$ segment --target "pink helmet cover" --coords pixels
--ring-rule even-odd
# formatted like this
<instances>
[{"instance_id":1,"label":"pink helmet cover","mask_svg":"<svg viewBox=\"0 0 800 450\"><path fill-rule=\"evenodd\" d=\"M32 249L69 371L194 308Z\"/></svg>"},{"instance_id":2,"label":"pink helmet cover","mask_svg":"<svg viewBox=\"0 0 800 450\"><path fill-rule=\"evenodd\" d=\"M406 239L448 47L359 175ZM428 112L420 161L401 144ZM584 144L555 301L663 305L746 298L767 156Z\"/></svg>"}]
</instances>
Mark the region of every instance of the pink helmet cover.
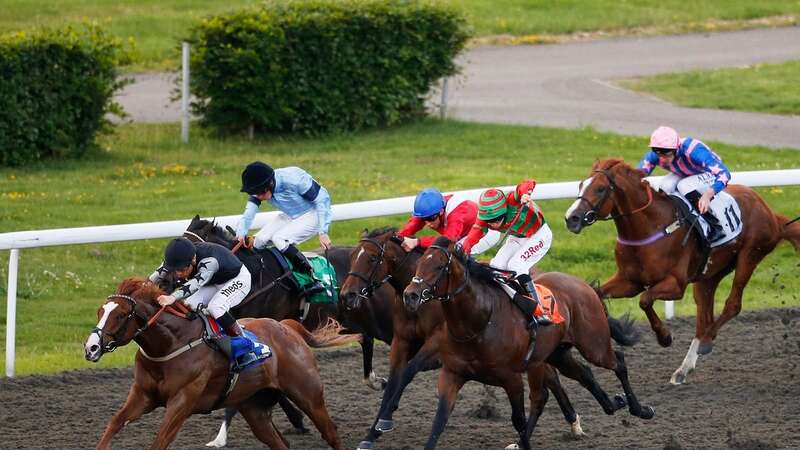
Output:
<instances>
[{"instance_id":1,"label":"pink helmet cover","mask_svg":"<svg viewBox=\"0 0 800 450\"><path fill-rule=\"evenodd\" d=\"M651 135L649 147L654 148L677 149L680 143L680 137L675 129L665 126L659 126Z\"/></svg>"}]
</instances>

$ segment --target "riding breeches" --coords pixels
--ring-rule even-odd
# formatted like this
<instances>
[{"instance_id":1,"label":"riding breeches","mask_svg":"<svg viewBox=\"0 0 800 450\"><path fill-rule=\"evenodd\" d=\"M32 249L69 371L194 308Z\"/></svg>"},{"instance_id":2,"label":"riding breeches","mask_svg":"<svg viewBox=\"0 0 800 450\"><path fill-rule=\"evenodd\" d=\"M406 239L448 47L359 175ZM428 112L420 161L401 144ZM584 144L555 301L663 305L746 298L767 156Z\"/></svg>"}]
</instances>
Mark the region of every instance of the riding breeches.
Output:
<instances>
[{"instance_id":1,"label":"riding breeches","mask_svg":"<svg viewBox=\"0 0 800 450\"><path fill-rule=\"evenodd\" d=\"M509 236L490 263L491 266L501 269L513 271L517 274L528 274L530 270L549 250L552 244L552 231L545 222L538 231L528 238Z\"/></svg>"},{"instance_id":2,"label":"riding breeches","mask_svg":"<svg viewBox=\"0 0 800 450\"><path fill-rule=\"evenodd\" d=\"M184 300L185 304L193 310L197 310L198 306L202 304L206 306L208 311L214 318L218 318L233 307L237 306L247 295L250 291L251 287L251 275L248 269L243 264L239 274L235 277L223 283L214 285L208 285L200 287L198 291Z\"/></svg>"},{"instance_id":3,"label":"riding breeches","mask_svg":"<svg viewBox=\"0 0 800 450\"><path fill-rule=\"evenodd\" d=\"M268 222L255 236L255 247L260 249L265 247L271 240L274 246L282 253L289 245L302 243L319 233L318 215L314 209L313 209L294 219L286 214L281 212L273 219Z\"/></svg>"},{"instance_id":4,"label":"riding breeches","mask_svg":"<svg viewBox=\"0 0 800 450\"><path fill-rule=\"evenodd\" d=\"M678 192L685 197L690 192L696 191L702 195L707 189L712 187L716 179L714 175L710 173L703 173L684 177L671 173L663 178L659 185L659 189L663 192L670 194Z\"/></svg>"},{"instance_id":5,"label":"riding breeches","mask_svg":"<svg viewBox=\"0 0 800 450\"><path fill-rule=\"evenodd\" d=\"M502 237L501 233L495 230L488 230L486 234L471 248L470 255L478 255L492 248L499 242ZM457 242L461 243L466 240L466 236Z\"/></svg>"}]
</instances>

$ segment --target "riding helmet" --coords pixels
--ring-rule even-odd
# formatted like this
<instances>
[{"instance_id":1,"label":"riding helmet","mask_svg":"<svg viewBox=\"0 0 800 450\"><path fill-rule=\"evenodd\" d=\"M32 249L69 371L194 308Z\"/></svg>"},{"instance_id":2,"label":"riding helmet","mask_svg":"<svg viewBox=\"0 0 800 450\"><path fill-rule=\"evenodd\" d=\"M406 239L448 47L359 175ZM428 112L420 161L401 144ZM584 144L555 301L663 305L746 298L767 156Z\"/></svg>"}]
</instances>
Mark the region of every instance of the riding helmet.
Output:
<instances>
[{"instance_id":1,"label":"riding helmet","mask_svg":"<svg viewBox=\"0 0 800 450\"><path fill-rule=\"evenodd\" d=\"M268 165L260 161L256 161L248 164L242 173L242 186L241 191L252 195L257 195L267 191L273 191L275 182L274 170Z\"/></svg>"},{"instance_id":2,"label":"riding helmet","mask_svg":"<svg viewBox=\"0 0 800 450\"><path fill-rule=\"evenodd\" d=\"M169 242L165 250L164 259L164 268L170 271L174 271L185 268L191 264L196 252L194 244L184 237L180 237Z\"/></svg>"},{"instance_id":3,"label":"riding helmet","mask_svg":"<svg viewBox=\"0 0 800 450\"><path fill-rule=\"evenodd\" d=\"M492 188L485 191L481 194L479 202L478 217L480 220L487 221L491 221L505 214L508 208L507 201L504 193L500 190Z\"/></svg>"},{"instance_id":4,"label":"riding helmet","mask_svg":"<svg viewBox=\"0 0 800 450\"><path fill-rule=\"evenodd\" d=\"M680 141L680 137L675 129L665 126L659 126L651 135L649 147L653 148L675 150L679 147Z\"/></svg>"},{"instance_id":5,"label":"riding helmet","mask_svg":"<svg viewBox=\"0 0 800 450\"><path fill-rule=\"evenodd\" d=\"M445 206L445 201L443 195L437 190L433 188L426 188L417 195L414 203L413 216L423 218L430 217L440 212Z\"/></svg>"}]
</instances>

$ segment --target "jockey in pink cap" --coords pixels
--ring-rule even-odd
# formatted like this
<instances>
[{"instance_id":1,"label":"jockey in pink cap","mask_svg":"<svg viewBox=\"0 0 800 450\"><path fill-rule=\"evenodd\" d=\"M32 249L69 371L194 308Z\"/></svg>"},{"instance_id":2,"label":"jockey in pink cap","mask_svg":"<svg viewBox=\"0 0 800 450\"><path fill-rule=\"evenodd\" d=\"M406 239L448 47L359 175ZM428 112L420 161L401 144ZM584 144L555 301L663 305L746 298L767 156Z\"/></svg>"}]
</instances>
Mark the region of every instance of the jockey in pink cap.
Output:
<instances>
[{"instance_id":1,"label":"jockey in pink cap","mask_svg":"<svg viewBox=\"0 0 800 450\"><path fill-rule=\"evenodd\" d=\"M726 187L731 177L730 172L718 155L702 142L691 137L681 138L674 129L661 125L652 134L650 140L650 150L639 163L639 169L649 176L657 165L670 172L660 183L660 190L669 194L679 192L694 205L710 225L709 241L713 242L721 237L721 226L718 220L709 210L709 205L714 196Z\"/></svg>"}]
</instances>

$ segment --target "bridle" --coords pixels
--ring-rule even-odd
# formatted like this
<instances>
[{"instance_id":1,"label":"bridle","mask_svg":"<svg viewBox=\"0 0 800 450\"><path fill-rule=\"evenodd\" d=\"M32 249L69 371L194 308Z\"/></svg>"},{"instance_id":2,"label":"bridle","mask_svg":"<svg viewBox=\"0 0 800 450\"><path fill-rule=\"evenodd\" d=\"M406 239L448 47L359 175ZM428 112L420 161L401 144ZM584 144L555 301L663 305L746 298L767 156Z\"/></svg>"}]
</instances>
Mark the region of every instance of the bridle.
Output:
<instances>
[{"instance_id":1,"label":"bridle","mask_svg":"<svg viewBox=\"0 0 800 450\"><path fill-rule=\"evenodd\" d=\"M606 217L601 218L597 216L597 211L603 208L606 202L616 190L623 191L616 183L614 178L608 170L604 169L596 169L592 173L599 173L603 175L608 179L609 183L608 189L606 189L598 200L594 203L582 195L577 196L576 199L586 202L590 207L581 219L583 225L590 225L594 223L598 220L610 220L631 215L644 210L652 204L653 200L653 190L649 188L646 189L648 196L648 200L645 205L631 211L617 214L610 214Z\"/></svg>"},{"instance_id":2,"label":"bridle","mask_svg":"<svg viewBox=\"0 0 800 450\"><path fill-rule=\"evenodd\" d=\"M377 257L373 258L373 263L367 276L354 271L348 271L348 276L353 276L363 281L366 285L356 294L363 299L366 299L374 294L374 291L390 280L392 276L390 272L381 280L375 280L374 277L379 267L385 263L386 244L375 239L371 238L363 238L359 241L363 246L363 243L369 243L375 246L379 249L379 253ZM401 264L408 255L408 252L401 262Z\"/></svg>"},{"instance_id":3,"label":"bridle","mask_svg":"<svg viewBox=\"0 0 800 450\"><path fill-rule=\"evenodd\" d=\"M435 249L444 253L447 259L446 265L442 266L432 284L424 280L426 279L414 276L411 283L422 285L423 289L420 295L420 303L423 304L431 300L439 300L443 302L450 301L467 287L470 281L469 271L465 266L464 275L464 282L452 292L448 292L452 261L454 254L445 247L437 245L431 245L428 249ZM447 281L448 286L443 295L435 295L439 288L439 284L443 279Z\"/></svg>"}]
</instances>

